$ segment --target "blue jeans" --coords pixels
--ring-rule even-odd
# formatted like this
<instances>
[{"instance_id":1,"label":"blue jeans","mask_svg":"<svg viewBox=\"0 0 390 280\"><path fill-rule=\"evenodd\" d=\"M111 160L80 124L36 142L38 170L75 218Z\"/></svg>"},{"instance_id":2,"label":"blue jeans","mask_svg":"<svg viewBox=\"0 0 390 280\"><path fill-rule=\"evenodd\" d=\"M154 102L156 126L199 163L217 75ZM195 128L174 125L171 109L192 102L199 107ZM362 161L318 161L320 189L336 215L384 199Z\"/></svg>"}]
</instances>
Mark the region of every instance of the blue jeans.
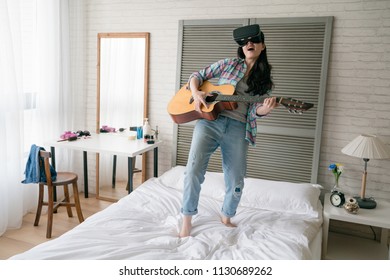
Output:
<instances>
[{"instance_id":1,"label":"blue jeans","mask_svg":"<svg viewBox=\"0 0 390 280\"><path fill-rule=\"evenodd\" d=\"M201 120L197 121L194 131L185 174L184 182L183 205L181 210L184 215L194 215L198 213L198 205L201 185L204 181L204 177L210 157L219 146L221 148L223 172L226 190L222 210L223 215L227 217L233 217L236 213L244 185L244 179L246 172L246 162L248 147L248 143L245 139L246 124L220 115L215 121Z\"/></svg>"}]
</instances>

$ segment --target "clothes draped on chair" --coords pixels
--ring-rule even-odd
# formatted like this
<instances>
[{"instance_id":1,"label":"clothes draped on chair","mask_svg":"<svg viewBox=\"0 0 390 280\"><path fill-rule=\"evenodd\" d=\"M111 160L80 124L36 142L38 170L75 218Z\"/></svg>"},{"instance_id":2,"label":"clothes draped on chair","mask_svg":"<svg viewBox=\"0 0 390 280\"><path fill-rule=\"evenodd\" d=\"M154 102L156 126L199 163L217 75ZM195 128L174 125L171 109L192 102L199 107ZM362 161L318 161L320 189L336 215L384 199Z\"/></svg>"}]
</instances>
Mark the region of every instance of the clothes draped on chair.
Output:
<instances>
[{"instance_id":1,"label":"clothes draped on chair","mask_svg":"<svg viewBox=\"0 0 390 280\"><path fill-rule=\"evenodd\" d=\"M25 174L25 179L21 183L28 184L32 183L47 182L45 172L43 166L43 160L40 156L39 153L41 150L44 151L46 150L42 147L32 144L29 155L24 174ZM52 180L55 181L56 179L57 173L55 169L50 165L50 171Z\"/></svg>"}]
</instances>

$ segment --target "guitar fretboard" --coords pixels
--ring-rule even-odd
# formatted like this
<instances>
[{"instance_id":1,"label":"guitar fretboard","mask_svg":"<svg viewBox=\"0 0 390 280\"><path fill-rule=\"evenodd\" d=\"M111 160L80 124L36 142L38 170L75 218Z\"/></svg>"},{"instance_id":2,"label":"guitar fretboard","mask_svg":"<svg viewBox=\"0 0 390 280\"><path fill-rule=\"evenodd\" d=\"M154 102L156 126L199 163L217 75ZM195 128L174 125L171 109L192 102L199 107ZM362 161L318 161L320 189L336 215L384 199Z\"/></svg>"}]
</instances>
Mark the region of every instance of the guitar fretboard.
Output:
<instances>
[{"instance_id":1,"label":"guitar fretboard","mask_svg":"<svg viewBox=\"0 0 390 280\"><path fill-rule=\"evenodd\" d=\"M248 103L260 102L260 103L264 101L268 96L251 96L231 95L224 95L219 92L215 91L209 93L215 94L215 101L230 102L250 102ZM276 101L279 103L281 99L282 98L276 97Z\"/></svg>"}]
</instances>

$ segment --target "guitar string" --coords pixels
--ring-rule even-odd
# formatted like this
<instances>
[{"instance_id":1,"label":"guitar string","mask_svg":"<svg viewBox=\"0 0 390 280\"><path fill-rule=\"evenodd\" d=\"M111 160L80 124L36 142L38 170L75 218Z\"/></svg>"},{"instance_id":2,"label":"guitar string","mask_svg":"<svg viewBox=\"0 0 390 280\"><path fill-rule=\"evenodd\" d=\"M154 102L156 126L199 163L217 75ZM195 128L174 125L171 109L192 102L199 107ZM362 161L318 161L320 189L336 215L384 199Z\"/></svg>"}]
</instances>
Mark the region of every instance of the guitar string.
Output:
<instances>
[{"instance_id":1,"label":"guitar string","mask_svg":"<svg viewBox=\"0 0 390 280\"><path fill-rule=\"evenodd\" d=\"M250 96L226 95L225 95L218 91L210 91L209 93L214 94L212 95L216 98L211 102L222 101L226 101L237 102L241 101L246 102L261 102L268 97ZM291 108L300 109L304 109L306 104L306 106L311 106L312 104L297 100L290 98L291 99L280 97L276 97L276 101L294 112L295 111ZM288 102L287 103L282 103L282 101Z\"/></svg>"}]
</instances>

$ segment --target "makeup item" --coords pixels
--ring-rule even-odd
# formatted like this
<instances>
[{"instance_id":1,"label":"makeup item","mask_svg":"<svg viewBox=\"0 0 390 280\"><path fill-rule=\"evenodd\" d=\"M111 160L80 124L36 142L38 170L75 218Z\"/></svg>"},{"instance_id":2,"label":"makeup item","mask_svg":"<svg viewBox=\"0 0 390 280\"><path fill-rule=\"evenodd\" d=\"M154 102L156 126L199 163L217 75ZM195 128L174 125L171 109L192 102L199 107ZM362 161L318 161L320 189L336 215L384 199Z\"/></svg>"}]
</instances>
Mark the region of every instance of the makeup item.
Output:
<instances>
[{"instance_id":1,"label":"makeup item","mask_svg":"<svg viewBox=\"0 0 390 280\"><path fill-rule=\"evenodd\" d=\"M72 136L66 139L62 139L57 141L57 142L70 141L74 141L78 139L77 136Z\"/></svg>"},{"instance_id":2,"label":"makeup item","mask_svg":"<svg viewBox=\"0 0 390 280\"><path fill-rule=\"evenodd\" d=\"M144 127L140 126L138 127L137 128L137 139L142 139L143 137L143 128Z\"/></svg>"},{"instance_id":3,"label":"makeup item","mask_svg":"<svg viewBox=\"0 0 390 280\"><path fill-rule=\"evenodd\" d=\"M145 138L146 135L151 135L152 133L151 127L148 121L148 118L145 118L145 120L143 128L143 137ZM147 140L145 139L144 139L145 141Z\"/></svg>"}]
</instances>

